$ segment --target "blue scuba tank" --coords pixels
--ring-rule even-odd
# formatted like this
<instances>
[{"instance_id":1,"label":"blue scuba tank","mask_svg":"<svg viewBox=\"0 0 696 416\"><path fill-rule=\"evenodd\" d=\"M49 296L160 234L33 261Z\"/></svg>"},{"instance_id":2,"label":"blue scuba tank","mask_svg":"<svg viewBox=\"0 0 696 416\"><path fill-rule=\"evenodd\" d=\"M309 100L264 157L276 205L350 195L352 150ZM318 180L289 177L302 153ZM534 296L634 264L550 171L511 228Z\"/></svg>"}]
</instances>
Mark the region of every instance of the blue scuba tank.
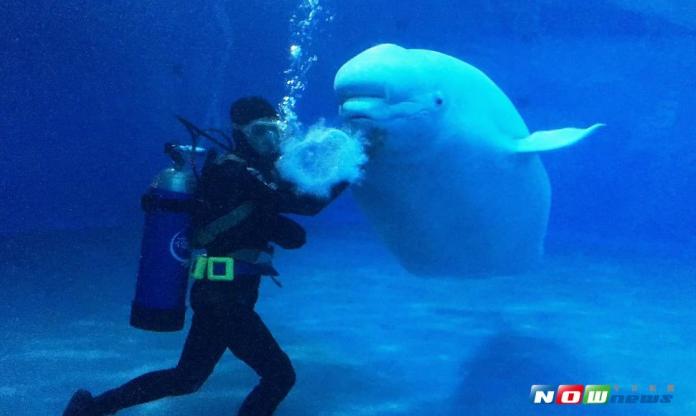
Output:
<instances>
[{"instance_id":1,"label":"blue scuba tank","mask_svg":"<svg viewBox=\"0 0 696 416\"><path fill-rule=\"evenodd\" d=\"M142 198L142 206L145 213L145 217L135 295L131 309L130 324L135 327L153 331L177 331L183 328L186 308L185 301L188 283L188 267L191 254L188 243L196 180L192 167L185 161L205 152L203 148L166 144L165 151L173 160L173 165L158 174Z\"/></svg>"}]
</instances>

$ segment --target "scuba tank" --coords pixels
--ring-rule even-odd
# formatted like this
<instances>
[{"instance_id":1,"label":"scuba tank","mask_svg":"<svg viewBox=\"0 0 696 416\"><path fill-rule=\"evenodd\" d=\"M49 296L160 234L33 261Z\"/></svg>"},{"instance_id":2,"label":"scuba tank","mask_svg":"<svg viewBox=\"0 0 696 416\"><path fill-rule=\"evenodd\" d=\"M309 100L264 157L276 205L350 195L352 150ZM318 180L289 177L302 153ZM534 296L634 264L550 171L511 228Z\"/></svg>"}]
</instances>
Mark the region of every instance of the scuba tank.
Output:
<instances>
[{"instance_id":1,"label":"scuba tank","mask_svg":"<svg viewBox=\"0 0 696 416\"><path fill-rule=\"evenodd\" d=\"M188 243L197 177L195 171L194 157L205 153L205 149L194 146L185 146L168 143L165 147L165 153L173 160L173 165L165 169L158 174L142 198L142 207L145 213L145 218L135 294L131 309L130 324L137 328L154 331L177 331L183 328L186 308L185 301L188 284L188 267L191 253Z\"/></svg>"}]
</instances>

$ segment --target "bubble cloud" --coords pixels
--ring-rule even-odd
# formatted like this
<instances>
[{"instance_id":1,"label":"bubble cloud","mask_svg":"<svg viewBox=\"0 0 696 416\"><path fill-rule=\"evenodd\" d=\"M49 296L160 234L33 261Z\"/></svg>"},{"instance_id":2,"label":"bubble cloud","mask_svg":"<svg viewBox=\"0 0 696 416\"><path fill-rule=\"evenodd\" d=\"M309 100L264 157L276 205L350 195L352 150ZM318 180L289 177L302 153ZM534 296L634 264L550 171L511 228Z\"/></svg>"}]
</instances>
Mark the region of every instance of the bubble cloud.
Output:
<instances>
[{"instance_id":1,"label":"bubble cloud","mask_svg":"<svg viewBox=\"0 0 696 416\"><path fill-rule=\"evenodd\" d=\"M310 128L305 136L293 136L284 142L282 148L282 155L277 163L277 167L282 177L295 185L296 191L303 194L308 194L320 197L326 197L330 195L332 187L341 182L346 181L352 183L358 182L362 176L362 166L367 160L364 147L364 140L359 136L349 134L339 129L325 126L323 122L319 122Z\"/></svg>"}]
</instances>

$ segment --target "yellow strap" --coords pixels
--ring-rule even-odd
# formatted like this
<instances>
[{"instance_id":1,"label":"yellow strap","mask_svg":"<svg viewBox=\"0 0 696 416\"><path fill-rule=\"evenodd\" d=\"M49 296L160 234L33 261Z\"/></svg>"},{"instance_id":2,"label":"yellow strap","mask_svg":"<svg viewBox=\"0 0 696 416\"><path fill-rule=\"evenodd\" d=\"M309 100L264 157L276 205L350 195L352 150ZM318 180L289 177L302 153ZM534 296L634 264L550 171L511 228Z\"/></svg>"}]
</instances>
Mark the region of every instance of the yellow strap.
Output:
<instances>
[{"instance_id":1,"label":"yellow strap","mask_svg":"<svg viewBox=\"0 0 696 416\"><path fill-rule=\"evenodd\" d=\"M242 204L227 214L218 218L199 230L195 236L196 243L201 246L205 246L212 242L219 235L239 224L249 216L253 211L255 207L251 201L247 201Z\"/></svg>"}]
</instances>

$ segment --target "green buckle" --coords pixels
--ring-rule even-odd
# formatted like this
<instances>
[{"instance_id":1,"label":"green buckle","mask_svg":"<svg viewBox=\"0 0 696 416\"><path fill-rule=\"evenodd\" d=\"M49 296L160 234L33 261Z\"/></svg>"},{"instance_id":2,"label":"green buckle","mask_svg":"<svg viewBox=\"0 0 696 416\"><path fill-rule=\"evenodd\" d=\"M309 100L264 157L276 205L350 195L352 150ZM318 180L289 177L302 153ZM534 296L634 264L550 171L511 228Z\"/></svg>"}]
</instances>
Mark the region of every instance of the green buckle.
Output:
<instances>
[{"instance_id":1,"label":"green buckle","mask_svg":"<svg viewBox=\"0 0 696 416\"><path fill-rule=\"evenodd\" d=\"M214 281L232 281L234 278L234 259L231 257L207 257L207 276L209 280ZM217 264L225 264L224 271L222 274L216 274L213 267Z\"/></svg>"},{"instance_id":2,"label":"green buckle","mask_svg":"<svg viewBox=\"0 0 696 416\"><path fill-rule=\"evenodd\" d=\"M234 280L234 259L231 257L209 257L202 255L204 256L198 256L192 264L190 275L197 280L201 280L207 278L212 281L230 281ZM219 274L215 274L215 265L224 264L224 272Z\"/></svg>"},{"instance_id":3,"label":"green buckle","mask_svg":"<svg viewBox=\"0 0 696 416\"><path fill-rule=\"evenodd\" d=\"M208 259L206 256L197 256L195 261L192 265L191 273L190 273L193 278L197 280L201 280L205 278L206 271Z\"/></svg>"}]
</instances>

